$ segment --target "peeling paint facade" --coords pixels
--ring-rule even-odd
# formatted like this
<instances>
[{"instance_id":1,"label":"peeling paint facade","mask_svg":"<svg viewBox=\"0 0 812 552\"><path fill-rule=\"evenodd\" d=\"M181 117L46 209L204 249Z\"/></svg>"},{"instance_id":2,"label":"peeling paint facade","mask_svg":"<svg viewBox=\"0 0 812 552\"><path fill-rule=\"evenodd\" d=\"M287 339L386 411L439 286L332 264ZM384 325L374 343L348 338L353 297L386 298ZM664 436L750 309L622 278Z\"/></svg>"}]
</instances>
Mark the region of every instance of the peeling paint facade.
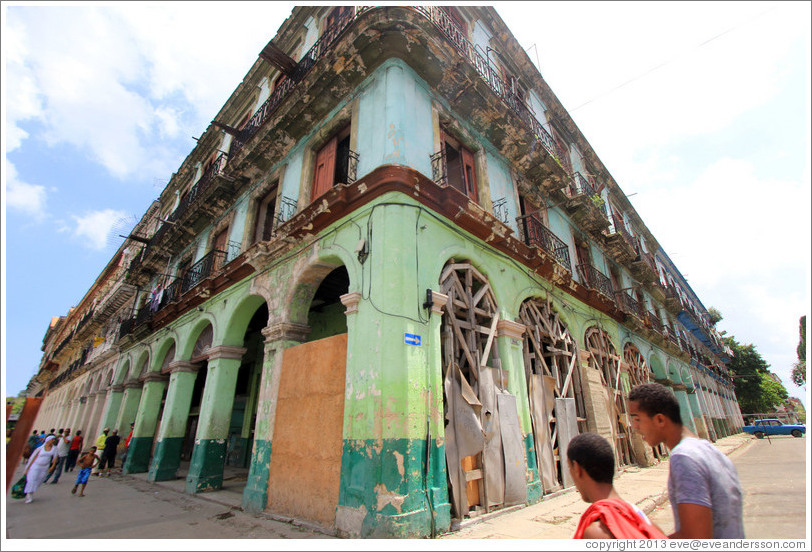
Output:
<instances>
[{"instance_id":1,"label":"peeling paint facade","mask_svg":"<svg viewBox=\"0 0 812 552\"><path fill-rule=\"evenodd\" d=\"M618 464L649 465L662 455L630 432L624 397L635 383L656 380L675 390L686 425L709 440L737 432L744 425L725 364L731 355L708 322L707 312L494 10L487 7L305 7L296 7L80 304L48 327L41 367L28 390L45 398L36 425L74 427L93 440L103 427L135 428L124 472L146 472L151 481L174 479L183 465L189 494L222 489L225 465L246 469L243 509L279 513L314 522L347 537L425 537L448 531L460 520L514 504L530 504L571 483L560 452L577 432L596 431L614 443Z\"/></svg>"}]
</instances>

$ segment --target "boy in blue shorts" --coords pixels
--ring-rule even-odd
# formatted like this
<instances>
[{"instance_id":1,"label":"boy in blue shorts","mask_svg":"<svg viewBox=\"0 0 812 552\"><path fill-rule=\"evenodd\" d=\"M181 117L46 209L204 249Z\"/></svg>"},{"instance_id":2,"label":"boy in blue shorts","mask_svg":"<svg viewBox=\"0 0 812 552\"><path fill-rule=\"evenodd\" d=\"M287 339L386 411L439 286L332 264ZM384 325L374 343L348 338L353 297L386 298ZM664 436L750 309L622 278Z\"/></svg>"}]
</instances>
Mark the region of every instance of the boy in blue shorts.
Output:
<instances>
[{"instance_id":1,"label":"boy in blue shorts","mask_svg":"<svg viewBox=\"0 0 812 552\"><path fill-rule=\"evenodd\" d=\"M93 467L94 467L100 462L100 458L95 454L97 450L97 446L91 446L90 450L79 458L78 464L81 469L77 476L76 481L71 493L75 494L79 485L82 485L79 497L84 497L84 491Z\"/></svg>"}]
</instances>

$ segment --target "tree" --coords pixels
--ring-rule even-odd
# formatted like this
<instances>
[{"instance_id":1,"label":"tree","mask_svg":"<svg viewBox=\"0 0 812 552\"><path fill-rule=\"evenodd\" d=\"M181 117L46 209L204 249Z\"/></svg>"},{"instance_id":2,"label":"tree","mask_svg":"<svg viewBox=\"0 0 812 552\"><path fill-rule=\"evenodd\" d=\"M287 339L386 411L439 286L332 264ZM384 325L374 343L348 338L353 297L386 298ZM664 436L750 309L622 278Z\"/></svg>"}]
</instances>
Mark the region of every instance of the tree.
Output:
<instances>
[{"instance_id":1,"label":"tree","mask_svg":"<svg viewBox=\"0 0 812 552\"><path fill-rule=\"evenodd\" d=\"M769 370L770 366L763 358L753 344L744 345L737 342L733 336L723 338L725 342L734 351L734 357L728 367L734 374L734 385L737 398L741 409L743 413L761 413L770 412L782 404L788 397L788 393L782 384L772 378Z\"/></svg>"},{"instance_id":2,"label":"tree","mask_svg":"<svg viewBox=\"0 0 812 552\"><path fill-rule=\"evenodd\" d=\"M797 350L798 361L793 366L791 377L796 386L800 387L806 385L806 368L805 363L806 341L806 316L802 316L799 322L800 326L799 333L799 342Z\"/></svg>"},{"instance_id":3,"label":"tree","mask_svg":"<svg viewBox=\"0 0 812 552\"><path fill-rule=\"evenodd\" d=\"M723 316L719 310L714 307L710 307L708 310L709 320L710 324L715 327L717 323L723 319Z\"/></svg>"}]
</instances>

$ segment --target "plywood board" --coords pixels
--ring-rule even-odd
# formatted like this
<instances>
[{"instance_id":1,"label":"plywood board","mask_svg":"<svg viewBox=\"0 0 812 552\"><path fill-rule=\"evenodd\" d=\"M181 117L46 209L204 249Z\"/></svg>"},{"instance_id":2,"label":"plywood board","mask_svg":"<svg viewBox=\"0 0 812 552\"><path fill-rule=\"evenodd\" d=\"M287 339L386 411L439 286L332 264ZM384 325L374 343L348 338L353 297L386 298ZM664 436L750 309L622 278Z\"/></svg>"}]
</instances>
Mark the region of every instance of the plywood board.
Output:
<instances>
[{"instance_id":1,"label":"plywood board","mask_svg":"<svg viewBox=\"0 0 812 552\"><path fill-rule=\"evenodd\" d=\"M285 349L283 355L269 474L268 510L332 527L335 522L335 509L338 503L343 436L344 399L347 349L347 333Z\"/></svg>"}]
</instances>

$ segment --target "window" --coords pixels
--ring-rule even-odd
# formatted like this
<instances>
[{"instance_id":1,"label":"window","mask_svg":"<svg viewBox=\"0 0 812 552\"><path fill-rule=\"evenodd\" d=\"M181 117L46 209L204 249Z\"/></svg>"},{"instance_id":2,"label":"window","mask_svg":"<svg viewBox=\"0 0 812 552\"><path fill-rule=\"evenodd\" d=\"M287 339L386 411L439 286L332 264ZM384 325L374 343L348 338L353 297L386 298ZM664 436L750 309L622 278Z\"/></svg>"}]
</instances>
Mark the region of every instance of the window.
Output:
<instances>
[{"instance_id":1,"label":"window","mask_svg":"<svg viewBox=\"0 0 812 552\"><path fill-rule=\"evenodd\" d=\"M317 153L315 162L311 200L315 200L338 183L348 183L349 178L350 160L350 127L349 125L330 139Z\"/></svg>"},{"instance_id":2,"label":"window","mask_svg":"<svg viewBox=\"0 0 812 552\"><path fill-rule=\"evenodd\" d=\"M253 242L264 241L270 240L272 236L274 226L276 201L278 182L271 184L271 189L257 201L256 224L254 229Z\"/></svg>"},{"instance_id":3,"label":"window","mask_svg":"<svg viewBox=\"0 0 812 552\"><path fill-rule=\"evenodd\" d=\"M229 228L227 226L219 231L215 236L212 243L212 248L213 256L211 273L215 272L225 264L228 251L228 232Z\"/></svg>"},{"instance_id":4,"label":"window","mask_svg":"<svg viewBox=\"0 0 812 552\"><path fill-rule=\"evenodd\" d=\"M352 17L355 8L351 6L337 6L330 11L323 21L324 22L323 26L322 33L328 32L328 30L336 26L339 22L351 17Z\"/></svg>"},{"instance_id":5,"label":"window","mask_svg":"<svg viewBox=\"0 0 812 552\"><path fill-rule=\"evenodd\" d=\"M465 20L457 8L452 6L439 6L439 9L449 17L452 21L459 29L463 36L467 36L467 24Z\"/></svg>"},{"instance_id":6,"label":"window","mask_svg":"<svg viewBox=\"0 0 812 552\"><path fill-rule=\"evenodd\" d=\"M442 146L445 153L446 175L448 184L473 200L477 202L476 175L473 153L465 147L457 140L444 132L441 134Z\"/></svg>"}]
</instances>

